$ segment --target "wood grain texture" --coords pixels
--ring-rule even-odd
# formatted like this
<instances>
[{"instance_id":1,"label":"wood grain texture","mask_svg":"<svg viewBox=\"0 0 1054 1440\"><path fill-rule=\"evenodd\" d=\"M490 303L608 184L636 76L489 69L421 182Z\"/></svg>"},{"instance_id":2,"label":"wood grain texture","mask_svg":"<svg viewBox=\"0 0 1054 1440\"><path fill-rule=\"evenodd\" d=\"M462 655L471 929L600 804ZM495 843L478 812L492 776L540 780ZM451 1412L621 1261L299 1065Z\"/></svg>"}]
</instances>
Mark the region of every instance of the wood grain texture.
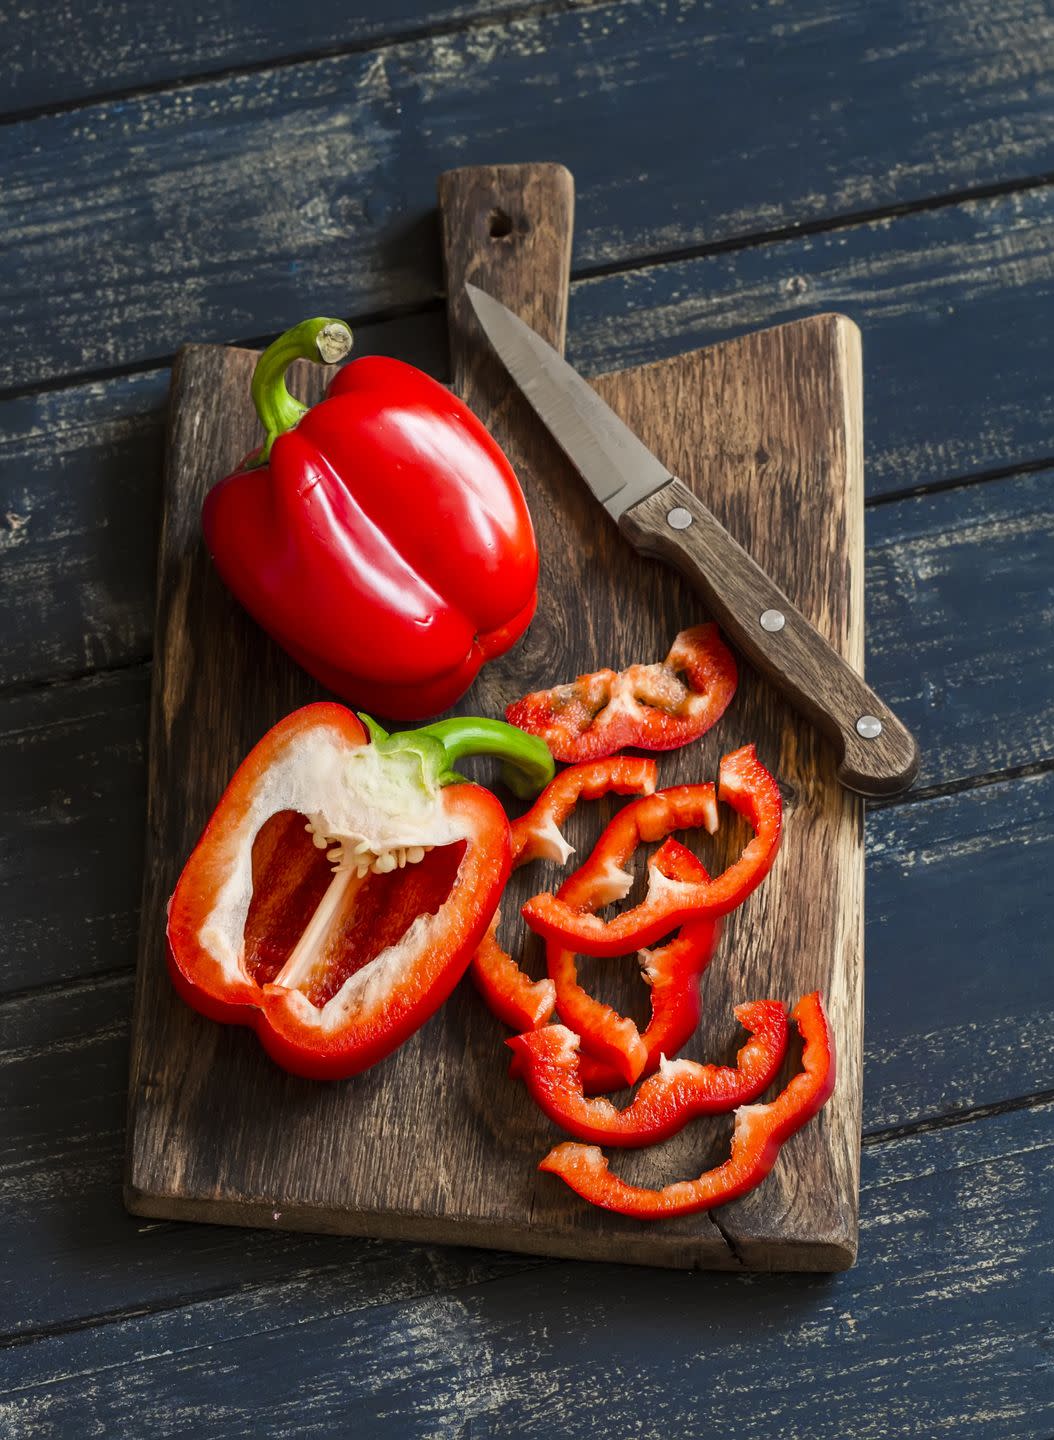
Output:
<instances>
[{"instance_id":1,"label":"wood grain texture","mask_svg":"<svg viewBox=\"0 0 1054 1440\"><path fill-rule=\"evenodd\" d=\"M1048 309L1054 296L1054 186L878 221L580 281L573 286L568 358L586 374L626 365L643 363L830 308L850 315L863 332L868 421L865 435L867 495L874 498L957 477L981 474L1054 455L1054 390L1050 383Z\"/></svg>"},{"instance_id":2,"label":"wood grain texture","mask_svg":"<svg viewBox=\"0 0 1054 1440\"><path fill-rule=\"evenodd\" d=\"M1049 1361L1049 1295L1054 1279L1054 1221L1048 1199L1054 1178L1054 1118L1048 1105L865 1148L862 1171L860 1263L842 1276L708 1276L551 1262L502 1276L480 1255L475 1275L463 1255L430 1276L431 1252L408 1249L401 1276L388 1261L300 1273L170 1311L126 1317L10 1351L0 1385L0 1427L20 1436L139 1433L146 1417L157 1417L167 1435L326 1437L343 1432L353 1412L356 1437L552 1437L707 1435L715 1440L763 1440L806 1433L815 1440L930 1440L939 1433L965 1440L1034 1440L1054 1429L1054 1376Z\"/></svg>"},{"instance_id":3,"label":"wood grain texture","mask_svg":"<svg viewBox=\"0 0 1054 1440\"><path fill-rule=\"evenodd\" d=\"M279 332L306 314L363 315L432 298L440 287L432 206L436 174L454 165L549 156L576 174L581 215L575 247L576 267L606 266L1054 171L1054 132L1049 124L1051 19L1039 0L945 0L877 6L867 0L801 0L793 6L717 7L700 0L622 0L614 4L550 13L262 73L246 73L26 121L1 129L0 281L7 307L0 387L169 356L188 336L219 341Z\"/></svg>"},{"instance_id":4,"label":"wood grain texture","mask_svg":"<svg viewBox=\"0 0 1054 1440\"><path fill-rule=\"evenodd\" d=\"M701 751L669 757L662 771L667 782L713 774L720 751L754 738L786 786L790 816L780 869L749 917L729 924L726 954L736 956L697 1041L710 1056L731 1050L731 1005L747 994L796 996L821 985L842 1047L839 1090L821 1120L791 1143L783 1170L759 1193L725 1209L719 1230L709 1216L648 1229L590 1211L535 1170L549 1128L505 1076L501 1032L466 987L387 1063L345 1085L311 1086L274 1070L251 1036L206 1024L177 1001L163 973L163 905L184 858L234 765L256 735L314 690L236 610L207 565L196 530L201 490L249 445L245 390L251 358L201 347L186 352L176 374L161 567L144 917L130 1103L129 1205L139 1213L454 1241L667 1264L838 1267L853 1258L859 1118L862 855L861 808L833 783L830 754L745 675L732 722ZM862 505L858 425L838 422L859 400L844 364L843 321L825 318L599 383L650 443L663 446L688 482L704 484L712 503L858 664L862 645ZM676 630L698 618L698 606L674 574L635 556L599 517L542 432L515 418L521 399L505 384L490 398L465 365L466 393L514 455L534 516L542 559L541 610L524 644L485 670L459 709L493 715L514 695L582 669L663 654ZM564 280L567 248L541 243L547 271L521 269L515 248L501 249L501 293L528 308ZM655 1154L630 1159L638 1179L703 1168L697 1136L688 1133ZM464 229L467 250L502 244L483 224ZM509 916L539 877L520 877L505 901ZM777 540L794 510L799 516L793 545ZM727 856L743 841L730 826L718 853ZM804 873L826 875L821 907ZM560 306L548 314L559 339ZM793 926L795 944L775 941ZM571 837L582 845L586 816ZM429 1156L420 1170L407 1156Z\"/></svg>"},{"instance_id":5,"label":"wood grain texture","mask_svg":"<svg viewBox=\"0 0 1054 1440\"><path fill-rule=\"evenodd\" d=\"M569 356L588 373L649 361L830 305L849 311L865 328L866 492L870 498L1054 456L1054 394L1049 383L1054 342L1054 188L746 250L695 261L662 265L573 285ZM56 679L145 657L151 650L155 595L152 557L160 522L160 477L166 373L156 371L7 400L0 405L0 604L5 617L0 684ZM439 312L424 312L356 328L354 354L391 353L444 378L448 374L447 325ZM982 637L995 618L966 586L944 618L953 644ZM1023 715L1016 724L974 729L978 747L999 742L1008 754L1032 723ZM900 694L920 682L914 666L900 663L892 672ZM960 571L954 555L980 555L970 544L934 561L955 580ZM957 500L927 512L955 529ZM977 522L976 502L962 496L970 534ZM1031 670L1011 675L1010 693L1019 693ZM1009 623L1015 630L1026 608L1014 602ZM1004 583L1017 584L1013 567L1004 567ZM988 541L1002 549L1006 538L992 531Z\"/></svg>"},{"instance_id":6,"label":"wood grain texture","mask_svg":"<svg viewBox=\"0 0 1054 1440\"><path fill-rule=\"evenodd\" d=\"M845 658L863 668L862 413L856 331L843 316L822 316L595 381L598 391L690 491L697 495ZM740 996L774 995L792 1002L809 990L821 988L838 1042L839 1082L815 1132L801 1132L805 1143L771 1184L712 1214L737 1263L765 1268L836 1268L854 1257L862 1039L862 962L863 802L839 788L834 750L741 661L740 683L732 713L702 744L715 757L752 738L785 792L786 824L778 869L750 904L728 919L722 942L727 978L702 1024L707 1056L719 1045L720 1021ZM579 544L588 546L588 593L594 655L616 651L608 663L619 669L635 656L661 654L663 626L669 635L699 610L698 596L668 568L627 551L621 539L605 556L605 531L597 535L595 502L562 466L561 498L574 496ZM695 1172L675 1139L670 1161L656 1168L647 1157L616 1168L633 1181L650 1184ZM694 748L667 756L660 775L663 785L699 779L699 757ZM561 674L595 667L591 660Z\"/></svg>"},{"instance_id":7,"label":"wood grain texture","mask_svg":"<svg viewBox=\"0 0 1054 1440\"><path fill-rule=\"evenodd\" d=\"M126 964L124 974L31 991L0 1003L0 1060L8 1103L0 1109L0 1268L10 1283L0 1288L0 1341L95 1316L180 1304L192 1297L283 1283L306 1292L319 1269L352 1270L356 1287L377 1263L396 1285L422 1271L415 1251L401 1272L390 1244L138 1220L120 1209L135 910L113 922L112 958ZM1035 897L1043 893L1054 862L1054 774L1049 773L869 813L866 948L868 964L864 1102L864 1135L1054 1089L1054 976L1049 965L1049 921ZM11 947L40 979L47 955L61 952L69 965L84 927L69 908L45 926L42 889L32 890L29 873L22 879L33 906ZM129 833L124 849L92 860L91 873L131 866L139 882L140 805L124 809ZM428 1251L437 1289L453 1281L455 1261ZM715 969L703 983L704 1007L720 1004L724 978ZM105 745L105 712L100 708L79 748ZM76 891L68 864L52 892ZM32 917L45 932L47 945L32 946ZM94 919L89 927L98 947L105 921ZM29 860L39 868L45 856L37 840Z\"/></svg>"},{"instance_id":8,"label":"wood grain texture","mask_svg":"<svg viewBox=\"0 0 1054 1440\"><path fill-rule=\"evenodd\" d=\"M565 347L574 215L574 183L570 172L560 164L537 164L528 166L465 167L447 172L439 179L438 194L453 389L478 413L486 415L497 406L499 393L507 388L492 362L464 288L470 282L491 293L515 295L523 307L523 318L561 354ZM525 406L509 429L513 441L527 428Z\"/></svg>"},{"instance_id":9,"label":"wood grain texture","mask_svg":"<svg viewBox=\"0 0 1054 1440\"><path fill-rule=\"evenodd\" d=\"M186 7L153 0L138 4L125 0L78 0L77 4L52 11L43 25L39 10L29 5L0 12L0 47L10 60L2 113L78 101L130 87L138 89L245 66L328 52L353 51L422 31L442 31L486 18L499 22L504 11L521 12L524 5L503 0L395 0L318 0L292 14L284 0L220 0L203 16Z\"/></svg>"}]
</instances>

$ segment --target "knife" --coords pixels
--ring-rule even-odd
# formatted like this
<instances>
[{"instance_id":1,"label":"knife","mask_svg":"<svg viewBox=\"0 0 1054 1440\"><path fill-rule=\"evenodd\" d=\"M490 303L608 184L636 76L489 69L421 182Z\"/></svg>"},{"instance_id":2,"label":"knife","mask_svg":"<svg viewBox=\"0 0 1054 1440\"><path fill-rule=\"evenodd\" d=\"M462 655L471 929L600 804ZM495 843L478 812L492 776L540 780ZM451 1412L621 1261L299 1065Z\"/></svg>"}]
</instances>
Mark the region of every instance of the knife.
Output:
<instances>
[{"instance_id":1,"label":"knife","mask_svg":"<svg viewBox=\"0 0 1054 1440\"><path fill-rule=\"evenodd\" d=\"M699 591L713 617L759 670L836 745L839 756L838 779L846 788L875 797L907 789L917 773L919 756L914 738L854 669L807 620L691 490L675 477L568 363L532 329L497 300L473 284L465 284L470 303L489 342L539 418L628 541L641 553L660 557L678 568Z\"/></svg>"}]
</instances>

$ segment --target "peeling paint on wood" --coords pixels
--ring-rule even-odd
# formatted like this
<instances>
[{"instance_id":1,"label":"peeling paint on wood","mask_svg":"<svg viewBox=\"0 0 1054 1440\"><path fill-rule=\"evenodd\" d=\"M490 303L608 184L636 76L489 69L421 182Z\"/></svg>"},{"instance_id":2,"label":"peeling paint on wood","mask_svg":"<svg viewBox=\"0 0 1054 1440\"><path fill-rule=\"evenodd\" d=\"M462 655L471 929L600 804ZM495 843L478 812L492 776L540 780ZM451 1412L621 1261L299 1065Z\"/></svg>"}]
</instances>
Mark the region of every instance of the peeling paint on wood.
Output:
<instances>
[{"instance_id":1,"label":"peeling paint on wood","mask_svg":"<svg viewBox=\"0 0 1054 1440\"><path fill-rule=\"evenodd\" d=\"M357 0L352 4L322 0L296 11L295 24L286 0L223 0L210 6L206 17L186 6L165 4L163 0L81 0L53 7L44 26L33 6L12 7L0 14L0 46L8 65L5 112L67 103L129 87L139 88L248 65L260 65L318 51L359 49L372 42L391 42L409 33L488 18L499 20L504 11L522 10L523 4L508 0Z\"/></svg>"},{"instance_id":2,"label":"peeling paint on wood","mask_svg":"<svg viewBox=\"0 0 1054 1440\"><path fill-rule=\"evenodd\" d=\"M845 309L864 326L867 487L870 496L1054 454L1054 393L1048 383L1054 332L1054 188L842 233L580 283L572 288L571 355L589 373L642 363L825 304ZM0 512L22 517L21 529L6 532L0 517L0 601L10 619L0 660L0 683L54 679L147 656L151 645L165 376L157 372L10 400L0 406ZM443 376L446 372L446 326L437 312L359 328L356 354L389 352ZM965 298L948 300L948 277L971 245L978 270L989 276ZM1043 554L1023 562L996 519L994 533L1010 583L1022 561L1037 578ZM969 646L977 618L955 630L955 606L930 610L930 619ZM816 291L786 302L786 276L810 277ZM1038 600L1020 590L1009 624L1021 624ZM971 612L982 606L983 594L974 587L956 590L956 603ZM1007 753L1018 753L1024 718L1004 732ZM953 522L957 498L934 511ZM986 356L984 366L963 360L975 353ZM871 622L883 623L871 597ZM986 731L981 748L1000 737Z\"/></svg>"},{"instance_id":3,"label":"peeling paint on wood","mask_svg":"<svg viewBox=\"0 0 1054 1440\"><path fill-rule=\"evenodd\" d=\"M575 173L578 202L575 266L604 265L1054 171L1054 133L1049 123L1051 18L1039 0L934 0L889 8L865 0L723 7L687 0L626 0L610 5L532 15L455 35L436 35L367 53L248 73L11 124L0 129L0 216L5 242L0 264L7 319L0 386L170 355L184 339L222 340L279 331L306 313L360 314L429 299L440 285L433 211L434 176L453 165L541 158L563 161ZM891 25L903 43L888 47Z\"/></svg>"},{"instance_id":4,"label":"peeling paint on wood","mask_svg":"<svg viewBox=\"0 0 1054 1440\"><path fill-rule=\"evenodd\" d=\"M1054 187L1032 191L687 261L669 263L578 283L572 287L568 357L588 374L651 360L828 308L847 313L864 335L866 491L872 497L1054 455L1054 392L1047 313L1054 303Z\"/></svg>"},{"instance_id":5,"label":"peeling paint on wood","mask_svg":"<svg viewBox=\"0 0 1054 1440\"><path fill-rule=\"evenodd\" d=\"M150 1417L170 1435L201 1435L204 1422L227 1435L331 1436L354 1414L356 1436L563 1436L684 1434L756 1440L799 1433L803 1414L815 1440L960 1437L964 1440L1031 1440L1054 1427L1048 1296L1054 1281L1054 1228L1047 1198L1054 1178L1054 1128L1049 1106L883 1144L864 1152L861 1259L856 1269L836 1277L697 1275L553 1262L510 1273L473 1271L460 1257L434 1277L418 1248L406 1250L401 1275L392 1261L291 1275L283 1286L265 1282L248 1292L50 1338L9 1353L0 1392L0 1421L14 1433L128 1434Z\"/></svg>"},{"instance_id":6,"label":"peeling paint on wood","mask_svg":"<svg viewBox=\"0 0 1054 1440\"><path fill-rule=\"evenodd\" d=\"M1044 877L1054 863L1054 772L999 783L924 802L872 811L867 820L865 1095L865 1128L876 1129L902 1124L907 1113L918 1119L1054 1088L1054 1066L1047 1051L1054 1020L1054 976L1050 964L1048 882Z\"/></svg>"}]
</instances>

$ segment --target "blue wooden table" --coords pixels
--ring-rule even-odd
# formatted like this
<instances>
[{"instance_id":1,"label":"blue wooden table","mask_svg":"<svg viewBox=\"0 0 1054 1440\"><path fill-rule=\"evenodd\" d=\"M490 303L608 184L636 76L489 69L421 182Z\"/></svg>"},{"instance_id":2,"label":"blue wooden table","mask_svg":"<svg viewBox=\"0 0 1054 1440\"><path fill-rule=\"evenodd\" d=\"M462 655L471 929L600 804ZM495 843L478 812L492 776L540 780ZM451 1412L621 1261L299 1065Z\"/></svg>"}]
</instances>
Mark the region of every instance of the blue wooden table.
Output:
<instances>
[{"instance_id":1,"label":"blue wooden table","mask_svg":"<svg viewBox=\"0 0 1054 1440\"><path fill-rule=\"evenodd\" d=\"M776 0L748 5L732 0L351 0L295 8L276 0L221 0L204 11L159 0L27 1L0 16L6 82L0 102L0 269L5 321L0 357L0 741L4 834L1 867L0 1433L6 1435L575 1436L1050 1437L1054 1432L1054 1076L1051 911L1054 856L1054 19L1041 0ZM861 1251L856 1269L831 1278L668 1273L463 1250L139 1222L121 1210L124 1092L144 820L146 730L163 409L171 353L186 339L258 342L309 312L348 315L361 352L385 350L444 375L445 340L433 195L437 173L456 164L562 160L576 175L578 206L568 356L588 373L644 361L821 309L846 311L863 329L867 431L869 676L916 730L925 758L915 790L868 813L866 1066Z\"/></svg>"}]
</instances>

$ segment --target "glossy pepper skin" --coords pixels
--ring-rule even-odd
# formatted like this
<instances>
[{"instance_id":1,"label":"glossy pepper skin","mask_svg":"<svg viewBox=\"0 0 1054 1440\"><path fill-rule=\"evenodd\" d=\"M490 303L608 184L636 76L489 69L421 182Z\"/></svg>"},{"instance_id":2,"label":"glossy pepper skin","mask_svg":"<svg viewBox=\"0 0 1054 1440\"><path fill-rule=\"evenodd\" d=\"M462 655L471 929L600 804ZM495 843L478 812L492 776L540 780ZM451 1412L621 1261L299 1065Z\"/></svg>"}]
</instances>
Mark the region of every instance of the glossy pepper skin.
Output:
<instances>
[{"instance_id":1,"label":"glossy pepper skin","mask_svg":"<svg viewBox=\"0 0 1054 1440\"><path fill-rule=\"evenodd\" d=\"M573 851L559 829L581 800L595 800L606 794L653 794L658 768L652 759L619 756L569 767L552 780L526 813L511 823L511 854L513 870L534 860L548 859L564 865ZM476 985L494 1015L519 1032L542 1024L552 1015L556 994L552 979L532 980L497 941L498 911L471 965Z\"/></svg>"},{"instance_id":2,"label":"glossy pepper skin","mask_svg":"<svg viewBox=\"0 0 1054 1440\"><path fill-rule=\"evenodd\" d=\"M522 912L529 926L549 940L583 953L602 956L623 954L652 943L688 919L724 916L739 906L766 877L778 851L782 833L782 802L778 784L758 758L753 744L724 756L719 767L718 797L749 821L756 833L737 860L714 879L694 882L671 879L652 866L645 900L605 922L595 911L627 894L634 878L621 868L641 842L659 839L678 829L704 827L713 833L719 823L713 785L676 786L627 805L609 824L587 861L563 883L556 895L544 892L527 901Z\"/></svg>"},{"instance_id":3,"label":"glossy pepper skin","mask_svg":"<svg viewBox=\"0 0 1054 1440\"><path fill-rule=\"evenodd\" d=\"M736 1111L730 1158L724 1163L693 1180L674 1182L656 1190L631 1185L612 1174L601 1149L569 1141L557 1146L540 1162L539 1169L559 1176L583 1198L600 1207L640 1220L658 1219L701 1212L732 1201L756 1187L771 1172L783 1144L823 1107L835 1087L836 1069L834 1038L818 991L802 997L792 1014L803 1041L802 1068L774 1100L766 1104L741 1106Z\"/></svg>"},{"instance_id":4,"label":"glossy pepper skin","mask_svg":"<svg viewBox=\"0 0 1054 1440\"><path fill-rule=\"evenodd\" d=\"M337 704L321 703L297 711L269 731L239 767L184 868L170 902L167 929L169 970L182 998L211 1019L252 1027L269 1055L287 1070L312 1079L337 1079L356 1074L391 1053L448 998L490 922L509 872L509 826L501 805L487 789L463 781L451 768L461 755L490 751L519 766L536 787L551 778L553 764L544 747L526 752L521 734L497 722L461 718L392 737Z\"/></svg>"},{"instance_id":5,"label":"glossy pepper skin","mask_svg":"<svg viewBox=\"0 0 1054 1440\"><path fill-rule=\"evenodd\" d=\"M645 1080L630 1105L620 1110L605 1098L586 1099L579 1070L579 1037L563 1025L549 1025L507 1041L519 1060L518 1072L538 1107L555 1123L582 1141L625 1147L640 1147L668 1139L695 1117L726 1112L755 1100L775 1080L787 1049L786 1007L775 1001L759 1001L736 1006L735 1016L751 1035L738 1052L735 1067L663 1058L659 1073Z\"/></svg>"},{"instance_id":6,"label":"glossy pepper skin","mask_svg":"<svg viewBox=\"0 0 1054 1440\"><path fill-rule=\"evenodd\" d=\"M643 1033L634 1023L588 993L579 983L575 952L552 941L546 946L547 966L561 1020L582 1039L578 1070L585 1093L592 1094L621 1087L655 1071L663 1055L672 1059L693 1034L700 1019L699 980L713 957L721 933L721 919L706 917L685 924L674 937L658 949L638 951L638 960L650 993L651 1017ZM668 878L689 882L708 882L709 874L695 855L674 839L667 839L648 863Z\"/></svg>"},{"instance_id":7,"label":"glossy pepper skin","mask_svg":"<svg viewBox=\"0 0 1054 1440\"><path fill-rule=\"evenodd\" d=\"M346 701L396 719L420 719L446 710L465 692L486 660L507 650L523 633L535 610L538 561L532 525L521 489L504 454L472 412L450 391L415 368L386 357L364 357L341 368L329 386L327 398L307 410L290 396L282 376L294 358L336 359L350 348L351 334L341 322L321 319L305 322L276 341L259 359L252 391L267 436L264 446L207 494L202 515L205 541L224 581L253 617L308 671Z\"/></svg>"}]
</instances>

